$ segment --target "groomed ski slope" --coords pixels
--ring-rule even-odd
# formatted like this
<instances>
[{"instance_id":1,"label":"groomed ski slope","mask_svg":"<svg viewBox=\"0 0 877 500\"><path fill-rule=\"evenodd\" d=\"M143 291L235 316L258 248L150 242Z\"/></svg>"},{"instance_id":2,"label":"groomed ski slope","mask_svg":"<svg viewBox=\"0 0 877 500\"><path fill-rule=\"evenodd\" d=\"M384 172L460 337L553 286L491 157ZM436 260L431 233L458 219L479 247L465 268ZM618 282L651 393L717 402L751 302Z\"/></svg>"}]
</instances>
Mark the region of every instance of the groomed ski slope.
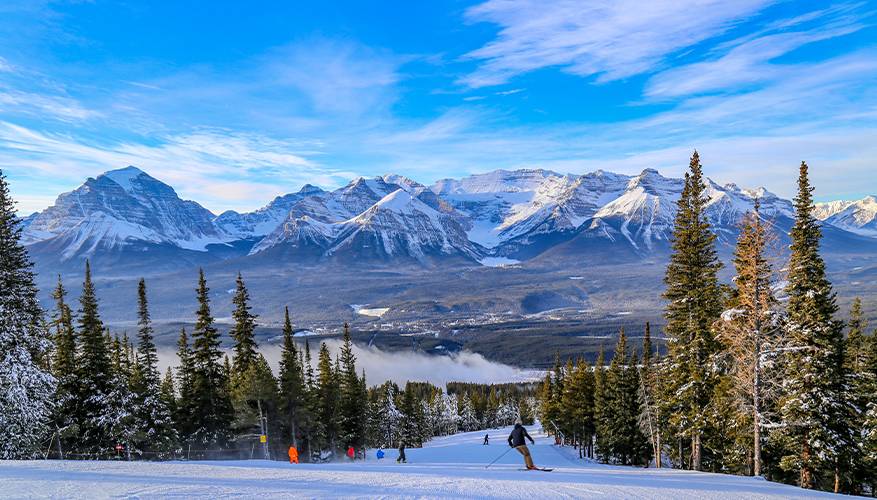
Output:
<instances>
[{"instance_id":1,"label":"groomed ski slope","mask_svg":"<svg viewBox=\"0 0 877 500\"><path fill-rule=\"evenodd\" d=\"M376 460L376 450L370 450L367 460L354 463L312 465L265 461L166 463L86 461L0 461L0 499L78 499L89 500L126 498L147 499L344 499L584 499L654 500L697 499L769 500L773 499L838 498L842 495L809 491L752 478L687 471L608 466L577 459L574 450L554 447L551 440L530 427L529 431L537 443L530 447L536 466L556 468L553 472L519 470L523 465L522 456L513 449L488 468L484 467L509 449L505 441L511 428L490 431L490 446L482 446L484 431L435 439L423 448L406 450L408 464L396 464L397 450L387 450L384 460Z\"/></svg>"}]
</instances>

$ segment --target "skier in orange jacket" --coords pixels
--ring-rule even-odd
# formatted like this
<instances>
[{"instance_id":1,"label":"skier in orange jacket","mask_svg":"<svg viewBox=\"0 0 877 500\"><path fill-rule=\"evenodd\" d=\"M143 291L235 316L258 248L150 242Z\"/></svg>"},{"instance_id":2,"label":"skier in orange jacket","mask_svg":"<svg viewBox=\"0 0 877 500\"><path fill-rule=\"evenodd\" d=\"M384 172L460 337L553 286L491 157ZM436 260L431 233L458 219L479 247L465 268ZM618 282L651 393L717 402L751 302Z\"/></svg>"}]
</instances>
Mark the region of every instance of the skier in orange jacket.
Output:
<instances>
[{"instance_id":1,"label":"skier in orange jacket","mask_svg":"<svg viewBox=\"0 0 877 500\"><path fill-rule=\"evenodd\" d=\"M299 462L298 457L298 453L295 447L291 446L288 453L290 458L290 464L294 463L298 464Z\"/></svg>"}]
</instances>

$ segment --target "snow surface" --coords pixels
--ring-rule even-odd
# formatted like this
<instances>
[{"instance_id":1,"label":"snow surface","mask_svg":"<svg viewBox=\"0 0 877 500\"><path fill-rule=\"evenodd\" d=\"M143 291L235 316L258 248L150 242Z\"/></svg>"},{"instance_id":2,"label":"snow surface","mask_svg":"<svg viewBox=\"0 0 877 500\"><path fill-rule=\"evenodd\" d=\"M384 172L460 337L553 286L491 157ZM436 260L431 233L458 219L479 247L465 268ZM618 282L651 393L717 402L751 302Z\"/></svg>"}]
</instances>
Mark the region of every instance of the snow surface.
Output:
<instances>
[{"instance_id":1,"label":"snow surface","mask_svg":"<svg viewBox=\"0 0 877 500\"><path fill-rule=\"evenodd\" d=\"M520 263L519 260L512 259L504 257L486 257L479 261L482 265L490 267L496 267L506 265L511 265Z\"/></svg>"},{"instance_id":2,"label":"snow surface","mask_svg":"<svg viewBox=\"0 0 877 500\"><path fill-rule=\"evenodd\" d=\"M130 194L134 194L134 189L132 180L145 172L133 166L128 166L128 167L120 169L109 171L102 174L112 180L123 188L127 192Z\"/></svg>"},{"instance_id":3,"label":"snow surface","mask_svg":"<svg viewBox=\"0 0 877 500\"><path fill-rule=\"evenodd\" d=\"M362 315L376 317L380 317L390 310L387 308L372 308L370 309L362 308L358 310L357 309L356 313Z\"/></svg>"},{"instance_id":4,"label":"snow surface","mask_svg":"<svg viewBox=\"0 0 877 500\"><path fill-rule=\"evenodd\" d=\"M523 458L505 444L510 428L489 431L491 445L482 445L485 430L436 439L419 449L406 449L408 464L396 464L396 450L386 450L386 459L376 460L376 450L369 450L366 460L353 463L313 464L294 464L261 460L217 462L168 462L164 463L91 461L0 461L0 490L4 499L102 499L106 498L231 500L243 498L276 499L457 499L461 498L530 500L567 498L584 499L646 499L757 500L820 498L842 498L834 494L811 491L748 477L654 468L647 469L604 465L578 459L576 450L554 446L551 440L532 426L527 429L537 442L529 447L537 466L554 468L553 472L519 470L523 465ZM489 468L484 467L499 457Z\"/></svg>"}]
</instances>

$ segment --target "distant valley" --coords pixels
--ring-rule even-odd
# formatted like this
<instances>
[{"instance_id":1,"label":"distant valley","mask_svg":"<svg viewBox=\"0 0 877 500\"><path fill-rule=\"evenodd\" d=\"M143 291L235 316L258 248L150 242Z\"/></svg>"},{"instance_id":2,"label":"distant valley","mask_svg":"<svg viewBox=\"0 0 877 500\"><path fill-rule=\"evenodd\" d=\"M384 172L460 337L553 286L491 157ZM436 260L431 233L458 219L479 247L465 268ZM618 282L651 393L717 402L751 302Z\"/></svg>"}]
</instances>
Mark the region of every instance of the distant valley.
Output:
<instances>
[{"instance_id":1,"label":"distant valley","mask_svg":"<svg viewBox=\"0 0 877 500\"><path fill-rule=\"evenodd\" d=\"M346 321L356 330L440 336L463 345L485 337L462 338L470 326L522 322L546 328L557 321L582 325L564 330L567 337L596 335L625 324L638 331L650 320L660 334L664 266L669 254L668 236L683 182L648 168L636 177L600 171L578 176L541 170L498 171L424 185L397 175L355 179L332 192L308 185L253 212L213 214L194 201L180 200L173 188L132 166L87 179L78 189L59 195L53 206L25 218L24 240L35 263L44 308L51 308L50 292L60 276L73 302L78 295L87 258L98 285L102 319L117 328L133 330L137 280L146 277L153 320L165 324L185 324L194 317L197 270L202 267L211 290L213 314L223 322L231 316L231 290L240 271L250 291L253 309L268 330L278 325L287 306L297 328L336 330ZM817 205L817 215L823 222L823 253L844 313L855 296L863 296L866 314L877 321L877 252L877 203L873 196L861 200ZM710 182L708 215L719 238L720 258L729 266L739 218L759 198L763 215L784 235L792 225L792 203L769 192ZM730 281L731 269L725 268L722 279Z\"/></svg>"}]
</instances>

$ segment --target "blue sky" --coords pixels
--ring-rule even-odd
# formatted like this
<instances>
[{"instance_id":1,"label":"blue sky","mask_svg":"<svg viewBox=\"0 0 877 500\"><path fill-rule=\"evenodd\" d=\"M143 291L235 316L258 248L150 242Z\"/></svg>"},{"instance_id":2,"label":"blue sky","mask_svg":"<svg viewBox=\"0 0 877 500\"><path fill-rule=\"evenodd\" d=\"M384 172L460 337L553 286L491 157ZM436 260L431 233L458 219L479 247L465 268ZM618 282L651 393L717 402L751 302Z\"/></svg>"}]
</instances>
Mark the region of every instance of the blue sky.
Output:
<instances>
[{"instance_id":1,"label":"blue sky","mask_svg":"<svg viewBox=\"0 0 877 500\"><path fill-rule=\"evenodd\" d=\"M399 173L424 184L498 169L543 168L563 173L584 173L599 169L634 175L649 166L666 175L681 176L695 147L700 152L706 175L718 182L766 188L784 197L793 197L799 161L807 160L818 200L859 199L877 191L877 3L758 0L424 1L394 2L198 1L6 0L0 4L0 166L22 213L45 209L58 195L105 171L135 165L218 214L225 209L252 210L307 183L334 189L355 177Z\"/></svg>"}]
</instances>

